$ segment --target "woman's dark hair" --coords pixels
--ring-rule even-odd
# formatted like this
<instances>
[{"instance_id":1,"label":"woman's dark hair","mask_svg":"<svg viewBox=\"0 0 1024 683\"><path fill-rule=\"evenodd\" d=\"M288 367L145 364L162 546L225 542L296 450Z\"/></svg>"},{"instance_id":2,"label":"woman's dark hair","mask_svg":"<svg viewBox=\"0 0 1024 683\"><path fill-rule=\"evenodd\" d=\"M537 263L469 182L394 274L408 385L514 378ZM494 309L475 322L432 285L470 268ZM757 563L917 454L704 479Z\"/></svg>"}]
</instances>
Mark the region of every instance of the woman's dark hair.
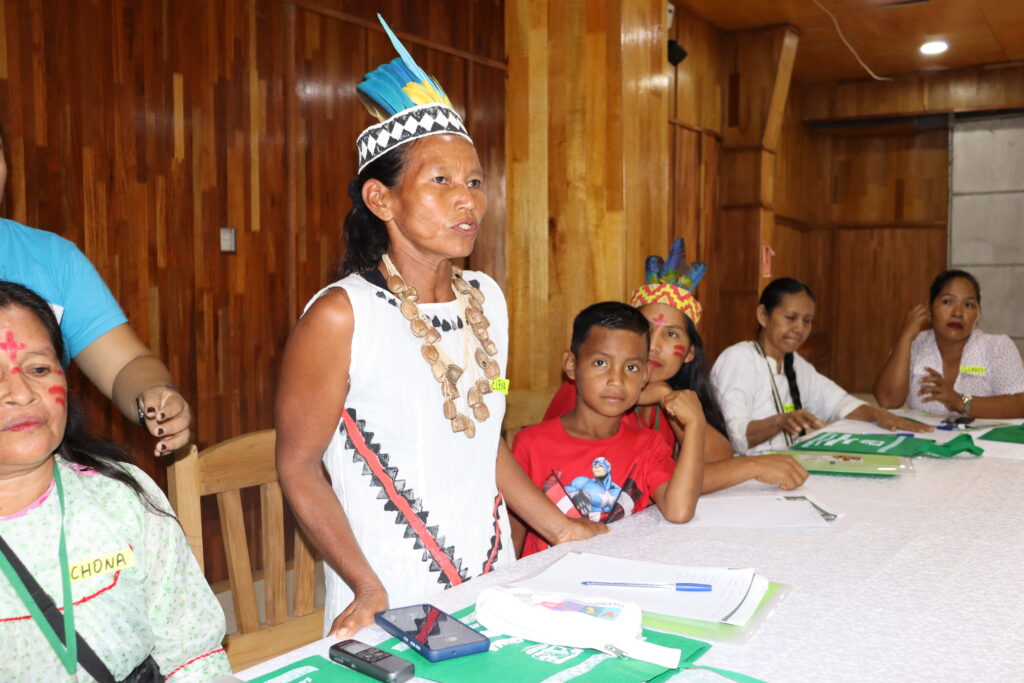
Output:
<instances>
[{"instance_id":1,"label":"woman's dark hair","mask_svg":"<svg viewBox=\"0 0 1024 683\"><path fill-rule=\"evenodd\" d=\"M929 305L933 304L940 294L945 286L951 281L960 278L967 280L973 286L977 303L981 304L980 284L974 275L966 271L958 269L948 269L936 276L931 285L930 292Z\"/></svg>"},{"instance_id":2,"label":"woman's dark hair","mask_svg":"<svg viewBox=\"0 0 1024 683\"><path fill-rule=\"evenodd\" d=\"M609 329L620 329L630 331L645 336L645 352L650 346L650 326L647 320L637 309L622 302L607 301L590 305L581 311L574 320L572 337L570 349L573 356L578 357L579 351L594 327L601 327Z\"/></svg>"},{"instance_id":3,"label":"woman's dark hair","mask_svg":"<svg viewBox=\"0 0 1024 683\"><path fill-rule=\"evenodd\" d=\"M793 278L783 277L774 280L765 287L759 299L759 304L764 307L769 316L776 307L781 304L785 296L794 294L805 293L815 302L815 296L809 285ZM795 372L793 353L786 353L783 359L783 368L790 391L791 400L794 406L798 410L802 408L802 402Z\"/></svg>"},{"instance_id":4,"label":"woman's dark hair","mask_svg":"<svg viewBox=\"0 0 1024 683\"><path fill-rule=\"evenodd\" d=\"M667 381L672 390L691 390L695 392L702 406L705 418L709 426L713 427L728 439L729 435L724 417L711 385L708 375L706 358L704 352L703 341L690 317L684 314L685 326L694 354L692 360L687 363L683 363L678 372Z\"/></svg>"},{"instance_id":5,"label":"woman's dark hair","mask_svg":"<svg viewBox=\"0 0 1024 683\"><path fill-rule=\"evenodd\" d=\"M362 199L362 189L367 180L376 179L389 188L396 187L406 164L409 147L416 142L411 142L393 149L367 165L348 185L348 194L353 204L344 221L345 248L342 263L335 274L340 277L375 269L389 246L389 239L384 222L371 212Z\"/></svg>"},{"instance_id":6,"label":"woman's dark hair","mask_svg":"<svg viewBox=\"0 0 1024 683\"><path fill-rule=\"evenodd\" d=\"M122 449L113 443L93 436L89 433L85 416L81 408L73 398L69 388L67 396L67 420L63 439L57 450L66 461L89 468L102 475L122 483L133 491L149 510L157 514L168 515L147 494L137 480L121 467L120 463L132 463L130 456ZM46 330L59 362L64 352L64 343L59 325L49 305L34 291L16 283L0 280L0 310L16 306L33 313Z\"/></svg>"}]
</instances>

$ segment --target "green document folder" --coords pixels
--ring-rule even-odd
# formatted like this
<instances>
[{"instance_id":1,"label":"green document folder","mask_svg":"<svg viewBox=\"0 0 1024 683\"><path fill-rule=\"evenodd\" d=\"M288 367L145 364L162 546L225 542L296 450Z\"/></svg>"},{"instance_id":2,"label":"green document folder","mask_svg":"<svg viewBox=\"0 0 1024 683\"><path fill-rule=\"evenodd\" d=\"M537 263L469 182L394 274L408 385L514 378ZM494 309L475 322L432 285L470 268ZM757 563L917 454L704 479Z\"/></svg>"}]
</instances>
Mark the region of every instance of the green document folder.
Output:
<instances>
[{"instance_id":1,"label":"green document folder","mask_svg":"<svg viewBox=\"0 0 1024 683\"><path fill-rule=\"evenodd\" d=\"M809 472L819 474L888 477L901 475L907 468L902 458L897 456L857 453L846 453L794 451L776 451L780 453L790 455L800 463Z\"/></svg>"},{"instance_id":2,"label":"green document folder","mask_svg":"<svg viewBox=\"0 0 1024 683\"><path fill-rule=\"evenodd\" d=\"M1007 426L994 428L979 437L979 440L983 440L1019 444L1024 444L1024 425L1018 426Z\"/></svg>"},{"instance_id":3,"label":"green document folder","mask_svg":"<svg viewBox=\"0 0 1024 683\"><path fill-rule=\"evenodd\" d=\"M543 644L502 636L492 637L491 649L486 652L432 663L410 650L395 637L376 646L414 663L416 676L446 683L478 683L485 680L489 683L538 683L561 673L560 681L579 681L589 683L641 683L660 680L675 671L664 667L634 659L619 659L594 650ZM259 683L285 683L308 680L314 683L339 681L357 683L369 681L367 677L353 672L320 656L313 656L253 680ZM711 648L710 644L677 635L644 629L644 637L650 642L681 650L681 667L692 664ZM473 618L475 604L452 615L478 631L484 628Z\"/></svg>"}]
</instances>

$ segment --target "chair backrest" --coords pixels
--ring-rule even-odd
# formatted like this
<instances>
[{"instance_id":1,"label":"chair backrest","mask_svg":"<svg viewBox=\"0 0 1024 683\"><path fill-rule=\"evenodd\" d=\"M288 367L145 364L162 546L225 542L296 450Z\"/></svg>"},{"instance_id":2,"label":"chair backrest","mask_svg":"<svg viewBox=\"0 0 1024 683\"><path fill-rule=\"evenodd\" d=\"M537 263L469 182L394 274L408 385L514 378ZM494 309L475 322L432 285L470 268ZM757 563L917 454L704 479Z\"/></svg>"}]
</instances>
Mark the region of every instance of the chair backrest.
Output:
<instances>
[{"instance_id":1,"label":"chair backrest","mask_svg":"<svg viewBox=\"0 0 1024 683\"><path fill-rule=\"evenodd\" d=\"M216 495L237 626L237 631L226 636L225 647L233 669L238 671L322 637L323 608L314 609L314 559L311 547L297 528L295 534L293 567L294 581L292 608L288 609L284 531L284 503L275 465L275 430L264 430L240 436L199 451L193 444L187 455L176 460L169 468L170 499L200 566L204 566L200 501L203 496ZM260 494L260 516L265 616L262 624L258 611L253 572L243 514L241 489L258 486Z\"/></svg>"}]
</instances>

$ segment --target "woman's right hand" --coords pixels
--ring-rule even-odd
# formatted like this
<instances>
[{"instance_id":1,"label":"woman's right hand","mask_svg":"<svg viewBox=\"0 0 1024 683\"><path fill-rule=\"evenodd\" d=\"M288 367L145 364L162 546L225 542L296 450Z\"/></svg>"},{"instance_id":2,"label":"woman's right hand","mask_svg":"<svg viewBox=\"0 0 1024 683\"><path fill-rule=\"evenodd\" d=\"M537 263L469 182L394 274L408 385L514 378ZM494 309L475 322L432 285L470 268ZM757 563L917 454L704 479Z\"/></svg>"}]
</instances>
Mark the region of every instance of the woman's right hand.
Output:
<instances>
[{"instance_id":1,"label":"woman's right hand","mask_svg":"<svg viewBox=\"0 0 1024 683\"><path fill-rule=\"evenodd\" d=\"M927 327L931 324L931 317L928 309L925 305L918 304L911 309L907 314L905 318L901 336L906 341L912 341L921 330Z\"/></svg>"},{"instance_id":2,"label":"woman's right hand","mask_svg":"<svg viewBox=\"0 0 1024 683\"><path fill-rule=\"evenodd\" d=\"M782 413L778 415L779 425L779 431L784 431L794 436L798 435L802 432L809 433L827 425L811 413L803 409L799 409L786 413Z\"/></svg>"},{"instance_id":3,"label":"woman's right hand","mask_svg":"<svg viewBox=\"0 0 1024 683\"><path fill-rule=\"evenodd\" d=\"M341 639L351 638L363 627L374 624L374 616L376 612L387 609L389 605L388 595L382 585L371 588L356 590L353 600L333 622L330 631L330 636Z\"/></svg>"}]
</instances>

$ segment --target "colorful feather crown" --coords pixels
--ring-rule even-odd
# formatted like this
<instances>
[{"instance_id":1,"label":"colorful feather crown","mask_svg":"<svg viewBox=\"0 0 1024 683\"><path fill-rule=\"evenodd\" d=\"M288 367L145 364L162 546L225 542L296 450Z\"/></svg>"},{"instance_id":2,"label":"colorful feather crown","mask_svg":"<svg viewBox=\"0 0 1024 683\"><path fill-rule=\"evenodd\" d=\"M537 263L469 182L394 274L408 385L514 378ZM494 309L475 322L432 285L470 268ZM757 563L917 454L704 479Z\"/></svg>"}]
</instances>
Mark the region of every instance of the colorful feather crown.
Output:
<instances>
[{"instance_id":1,"label":"colorful feather crown","mask_svg":"<svg viewBox=\"0 0 1024 683\"><path fill-rule=\"evenodd\" d=\"M358 137L359 171L379 157L397 147L410 141L431 135L449 133L459 135L472 142L462 120L438 82L417 65L413 58L379 13L379 19L397 52L399 57L366 74L356 90L367 110L382 122L365 129Z\"/></svg>"},{"instance_id":2,"label":"colorful feather crown","mask_svg":"<svg viewBox=\"0 0 1024 683\"><path fill-rule=\"evenodd\" d=\"M697 262L688 265L685 256L685 240L678 238L672 243L667 259L654 255L649 256L645 261L646 278L647 284L637 288L631 295L630 304L635 307L656 303L668 305L681 311L695 323L699 323L703 309L692 293L706 272L706 264Z\"/></svg>"}]
</instances>

